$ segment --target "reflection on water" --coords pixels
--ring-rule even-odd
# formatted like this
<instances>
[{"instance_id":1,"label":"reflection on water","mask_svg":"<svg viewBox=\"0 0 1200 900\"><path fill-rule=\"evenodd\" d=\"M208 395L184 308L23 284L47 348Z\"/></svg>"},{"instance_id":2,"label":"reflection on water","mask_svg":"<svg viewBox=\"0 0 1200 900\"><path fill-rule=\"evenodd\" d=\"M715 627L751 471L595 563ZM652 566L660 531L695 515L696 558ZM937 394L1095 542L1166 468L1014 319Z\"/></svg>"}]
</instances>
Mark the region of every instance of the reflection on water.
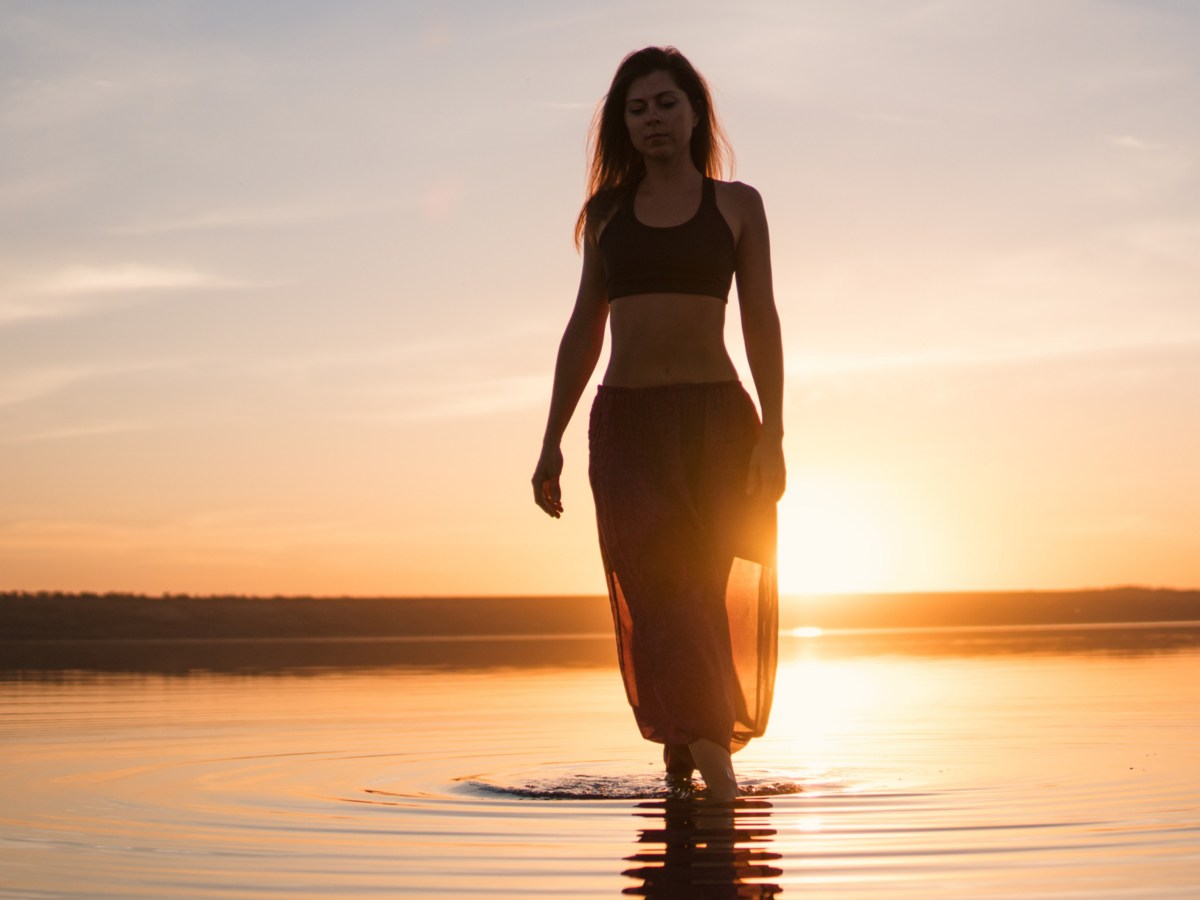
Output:
<instances>
[{"instance_id":1,"label":"reflection on water","mask_svg":"<svg viewBox=\"0 0 1200 900\"><path fill-rule=\"evenodd\" d=\"M895 654L928 656L1039 655L1079 654L1133 656L1200 649L1200 622L1153 622L1020 626L974 626L889 629L853 629L819 632L819 640L825 652L833 656ZM802 635L808 629L797 629Z\"/></svg>"},{"instance_id":2,"label":"reflection on water","mask_svg":"<svg viewBox=\"0 0 1200 900\"><path fill-rule=\"evenodd\" d=\"M457 668L431 655L417 665L388 664L369 646L341 646L347 665L291 668L258 647L242 647L231 672L139 669L136 648L103 659L114 671L26 668L0 676L0 898L580 897L613 897L624 892L661 897L835 896L839 898L1018 897L1188 897L1200 896L1200 717L1200 655L1193 628L1167 634L1068 636L1052 632L957 635L951 643L901 634L784 639L775 709L769 733L735 757L740 779L756 794L729 814L664 803L658 748L639 740L613 663L521 666L508 649L458 642L478 666ZM562 654L590 643L580 638L552 651Z\"/></svg>"},{"instance_id":3,"label":"reflection on water","mask_svg":"<svg viewBox=\"0 0 1200 900\"><path fill-rule=\"evenodd\" d=\"M641 881L640 885L623 889L623 894L658 898L688 898L722 900L775 897L781 890L780 885L759 880L784 874L775 864L782 858L780 854L766 849L776 832L769 826L770 802L746 800L733 806L667 802L641 803L637 815L653 821L639 831L637 841L648 848L625 858L639 864L622 874Z\"/></svg>"}]
</instances>

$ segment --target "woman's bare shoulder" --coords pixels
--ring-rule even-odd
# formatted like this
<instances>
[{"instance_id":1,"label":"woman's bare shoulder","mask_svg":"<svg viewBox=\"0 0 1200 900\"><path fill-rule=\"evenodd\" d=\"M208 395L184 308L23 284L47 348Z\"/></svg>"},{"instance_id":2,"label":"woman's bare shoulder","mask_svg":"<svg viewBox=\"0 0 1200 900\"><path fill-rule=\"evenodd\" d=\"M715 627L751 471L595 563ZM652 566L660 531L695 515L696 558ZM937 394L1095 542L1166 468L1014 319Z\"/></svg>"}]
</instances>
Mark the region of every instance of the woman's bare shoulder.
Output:
<instances>
[{"instance_id":1,"label":"woman's bare shoulder","mask_svg":"<svg viewBox=\"0 0 1200 900\"><path fill-rule=\"evenodd\" d=\"M755 188L743 182L737 181L716 181L715 197L718 208L729 224L734 235L735 242L740 244L742 236L748 230L762 230L765 226L765 213L761 196Z\"/></svg>"},{"instance_id":2,"label":"woman's bare shoulder","mask_svg":"<svg viewBox=\"0 0 1200 900\"><path fill-rule=\"evenodd\" d=\"M589 222L585 233L588 237L587 239L598 249L600 240L606 228L613 218L615 214L614 210L609 210L601 214L598 214L594 222Z\"/></svg>"},{"instance_id":3,"label":"woman's bare shoulder","mask_svg":"<svg viewBox=\"0 0 1200 900\"><path fill-rule=\"evenodd\" d=\"M718 200L741 212L748 213L754 212L762 209L763 204L761 195L757 189L750 185L740 181L715 181Z\"/></svg>"}]
</instances>

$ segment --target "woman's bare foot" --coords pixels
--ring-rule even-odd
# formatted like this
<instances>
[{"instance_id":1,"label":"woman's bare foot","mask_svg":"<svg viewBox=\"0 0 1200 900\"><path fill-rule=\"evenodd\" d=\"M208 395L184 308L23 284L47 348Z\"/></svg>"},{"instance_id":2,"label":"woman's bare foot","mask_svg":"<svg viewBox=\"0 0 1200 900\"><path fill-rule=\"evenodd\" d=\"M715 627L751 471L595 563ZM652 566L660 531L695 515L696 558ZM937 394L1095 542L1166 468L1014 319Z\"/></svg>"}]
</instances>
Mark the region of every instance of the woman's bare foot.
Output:
<instances>
[{"instance_id":1,"label":"woman's bare foot","mask_svg":"<svg viewBox=\"0 0 1200 900\"><path fill-rule=\"evenodd\" d=\"M663 758L666 769L665 780L668 799L686 801L694 799L695 791L692 778L695 767L689 748L686 744L666 744L663 749Z\"/></svg>"},{"instance_id":2,"label":"woman's bare foot","mask_svg":"<svg viewBox=\"0 0 1200 900\"><path fill-rule=\"evenodd\" d=\"M709 798L720 802L734 801L739 795L739 790L733 769L731 757L728 749L702 737L688 745L694 760L702 775L707 786Z\"/></svg>"}]
</instances>

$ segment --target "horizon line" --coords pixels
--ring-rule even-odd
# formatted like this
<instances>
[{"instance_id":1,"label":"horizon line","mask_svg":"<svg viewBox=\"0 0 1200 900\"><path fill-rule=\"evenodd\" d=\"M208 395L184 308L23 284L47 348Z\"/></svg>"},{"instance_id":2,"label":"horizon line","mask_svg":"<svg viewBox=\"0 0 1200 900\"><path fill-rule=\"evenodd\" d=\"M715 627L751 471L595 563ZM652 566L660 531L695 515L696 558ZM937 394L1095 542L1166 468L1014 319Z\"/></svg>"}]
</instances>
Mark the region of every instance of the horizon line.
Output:
<instances>
[{"instance_id":1,"label":"horizon line","mask_svg":"<svg viewBox=\"0 0 1200 900\"><path fill-rule=\"evenodd\" d=\"M0 597L121 597L166 600L176 599L319 600L582 600L608 599L604 592L584 593L508 593L486 594L455 593L449 594L265 594L230 592L222 593L194 593L178 591L149 592L116 590L0 589ZM1185 587L1138 584L1114 584L1114 585L1059 588L944 589L888 591L840 591L779 592L780 599L814 599L958 595L1081 594L1112 593L1126 591L1173 593L1200 593L1200 587Z\"/></svg>"}]
</instances>

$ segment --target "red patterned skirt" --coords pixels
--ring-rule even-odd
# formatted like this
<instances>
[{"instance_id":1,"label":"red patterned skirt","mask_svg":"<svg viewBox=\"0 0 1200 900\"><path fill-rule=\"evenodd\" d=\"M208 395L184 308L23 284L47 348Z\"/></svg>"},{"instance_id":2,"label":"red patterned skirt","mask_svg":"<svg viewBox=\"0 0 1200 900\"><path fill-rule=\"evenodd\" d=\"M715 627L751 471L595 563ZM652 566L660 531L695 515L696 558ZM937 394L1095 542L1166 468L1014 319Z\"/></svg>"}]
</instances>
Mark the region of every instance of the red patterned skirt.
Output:
<instances>
[{"instance_id":1,"label":"red patterned skirt","mask_svg":"<svg viewBox=\"0 0 1200 900\"><path fill-rule=\"evenodd\" d=\"M775 504L746 494L748 464L760 428L755 406L739 381L630 388L601 386L591 411L589 476L595 499L601 549L614 620L620 666L628 698L643 737L663 744L684 744L703 737L736 751L765 731L772 701L777 651L777 610Z\"/></svg>"}]
</instances>

